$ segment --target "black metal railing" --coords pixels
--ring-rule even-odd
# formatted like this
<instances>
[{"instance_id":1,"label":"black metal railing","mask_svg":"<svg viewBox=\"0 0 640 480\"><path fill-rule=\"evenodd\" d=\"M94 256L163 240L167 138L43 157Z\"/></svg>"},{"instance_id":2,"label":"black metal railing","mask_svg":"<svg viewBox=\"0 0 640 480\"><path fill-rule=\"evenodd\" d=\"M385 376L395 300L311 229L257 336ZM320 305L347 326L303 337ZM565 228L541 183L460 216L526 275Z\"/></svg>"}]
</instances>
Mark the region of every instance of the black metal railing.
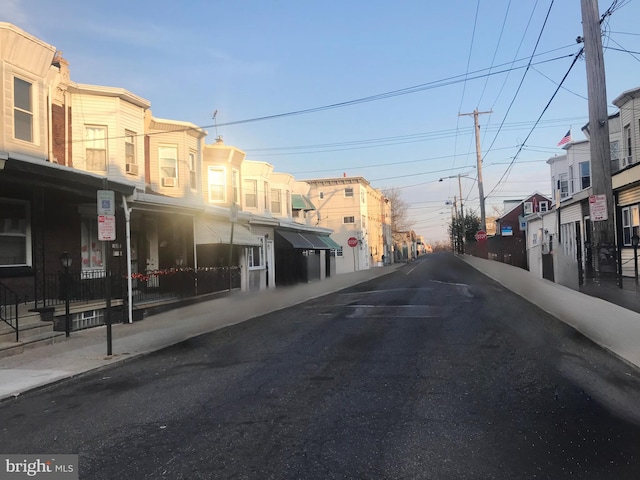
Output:
<instances>
[{"instance_id":1,"label":"black metal railing","mask_svg":"<svg viewBox=\"0 0 640 480\"><path fill-rule=\"evenodd\" d=\"M229 279L229 267L208 267L196 269L185 267L132 274L132 303L134 307L156 302L176 300L212 293L238 288L241 284L241 271L239 267L231 267L231 283ZM105 271L84 271L70 270L46 275L43 280L44 299L39 302L45 307L64 306L68 300L73 305L105 300L107 275ZM111 283L111 298L127 301L127 276L118 272L112 272L109 276Z\"/></svg>"},{"instance_id":2,"label":"black metal railing","mask_svg":"<svg viewBox=\"0 0 640 480\"><path fill-rule=\"evenodd\" d=\"M19 316L18 307L20 303L20 297L12 290L8 287L0 283L0 319L12 328L15 332L15 339L17 343L19 340Z\"/></svg>"},{"instance_id":3,"label":"black metal railing","mask_svg":"<svg viewBox=\"0 0 640 480\"><path fill-rule=\"evenodd\" d=\"M208 267L196 269L185 267L183 268L175 268L144 273L136 273L132 275L132 302L134 306L146 303L176 299L180 299L228 290L230 286L229 281L229 267ZM239 267L231 267L231 288L240 288L241 278Z\"/></svg>"},{"instance_id":4,"label":"black metal railing","mask_svg":"<svg viewBox=\"0 0 640 480\"><path fill-rule=\"evenodd\" d=\"M123 298L126 290L126 284L119 273L113 272L109 275L104 271L86 271L70 270L45 275L43 281L44 288L43 303L45 307L64 305L67 300L73 303L87 303L106 299L107 277L111 282L111 298Z\"/></svg>"}]
</instances>

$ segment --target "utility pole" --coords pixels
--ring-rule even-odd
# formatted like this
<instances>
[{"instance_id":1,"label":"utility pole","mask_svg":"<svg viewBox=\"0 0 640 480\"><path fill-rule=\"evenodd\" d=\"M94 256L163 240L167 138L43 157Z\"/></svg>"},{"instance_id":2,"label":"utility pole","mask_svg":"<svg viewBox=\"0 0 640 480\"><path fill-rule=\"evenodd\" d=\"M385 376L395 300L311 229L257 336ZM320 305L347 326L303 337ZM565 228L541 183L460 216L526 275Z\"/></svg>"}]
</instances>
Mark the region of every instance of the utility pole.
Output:
<instances>
[{"instance_id":1,"label":"utility pole","mask_svg":"<svg viewBox=\"0 0 640 480\"><path fill-rule=\"evenodd\" d=\"M466 230L465 225L465 220L463 208L463 200L461 182L461 176L458 172L457 178L458 177L460 201L460 213L461 227L460 250L463 255L465 252L464 243Z\"/></svg>"},{"instance_id":2,"label":"utility pole","mask_svg":"<svg viewBox=\"0 0 640 480\"><path fill-rule=\"evenodd\" d=\"M480 128L478 118L479 114L490 114L494 112L492 110L483 112L479 112L477 108L471 113L458 114L461 116L469 116L473 115L474 119L476 146L477 166L478 184L481 219L481 230L486 231L486 220L485 201L483 188L482 165L482 159L480 139Z\"/></svg>"},{"instance_id":3,"label":"utility pole","mask_svg":"<svg viewBox=\"0 0 640 480\"><path fill-rule=\"evenodd\" d=\"M596 280L603 273L616 273L615 234L614 215L615 209L612 186L608 118L606 95L606 83L601 34L599 9L597 0L581 0L583 35L588 87L589 124L592 195L603 195L606 200L607 219L598 221L592 218L591 223L593 231L592 239L593 243L592 253Z\"/></svg>"}]
</instances>

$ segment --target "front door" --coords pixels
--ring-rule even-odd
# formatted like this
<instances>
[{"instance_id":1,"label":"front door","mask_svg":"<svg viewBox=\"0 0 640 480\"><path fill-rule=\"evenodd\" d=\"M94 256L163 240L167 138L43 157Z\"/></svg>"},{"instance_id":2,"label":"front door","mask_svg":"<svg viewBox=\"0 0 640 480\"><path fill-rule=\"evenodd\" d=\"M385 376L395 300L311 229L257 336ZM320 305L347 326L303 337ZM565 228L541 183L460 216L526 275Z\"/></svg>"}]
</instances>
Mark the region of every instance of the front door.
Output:
<instances>
[{"instance_id":1,"label":"front door","mask_svg":"<svg viewBox=\"0 0 640 480\"><path fill-rule=\"evenodd\" d=\"M146 252L147 256L146 261L146 272L153 272L158 270L158 261L159 257L158 244L158 230L157 221L154 219L147 219L145 222ZM158 275L150 275L147 285L149 287L158 287Z\"/></svg>"},{"instance_id":2,"label":"front door","mask_svg":"<svg viewBox=\"0 0 640 480\"><path fill-rule=\"evenodd\" d=\"M266 240L266 251L267 273L266 284L267 288L271 287L275 287L275 271L274 248L274 244L273 240Z\"/></svg>"}]
</instances>

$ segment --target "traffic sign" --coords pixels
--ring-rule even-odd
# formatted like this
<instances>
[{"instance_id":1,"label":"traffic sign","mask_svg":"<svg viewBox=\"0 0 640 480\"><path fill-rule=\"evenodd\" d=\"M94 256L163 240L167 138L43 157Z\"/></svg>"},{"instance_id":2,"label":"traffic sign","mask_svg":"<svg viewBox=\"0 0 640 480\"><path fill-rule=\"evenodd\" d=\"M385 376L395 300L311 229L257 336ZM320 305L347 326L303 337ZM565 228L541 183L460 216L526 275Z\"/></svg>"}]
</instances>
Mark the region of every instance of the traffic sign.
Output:
<instances>
[{"instance_id":1,"label":"traffic sign","mask_svg":"<svg viewBox=\"0 0 640 480\"><path fill-rule=\"evenodd\" d=\"M589 198L590 215L592 221L604 221L608 219L607 202L606 195L591 195Z\"/></svg>"},{"instance_id":2,"label":"traffic sign","mask_svg":"<svg viewBox=\"0 0 640 480\"><path fill-rule=\"evenodd\" d=\"M97 190L97 211L98 215L115 215L115 198L114 191L106 190Z\"/></svg>"},{"instance_id":3,"label":"traffic sign","mask_svg":"<svg viewBox=\"0 0 640 480\"><path fill-rule=\"evenodd\" d=\"M116 224L114 215L98 215L98 241L112 241L116 240Z\"/></svg>"},{"instance_id":4,"label":"traffic sign","mask_svg":"<svg viewBox=\"0 0 640 480\"><path fill-rule=\"evenodd\" d=\"M355 247L358 245L358 241L356 237L350 237L347 242L350 247Z\"/></svg>"},{"instance_id":5,"label":"traffic sign","mask_svg":"<svg viewBox=\"0 0 640 480\"><path fill-rule=\"evenodd\" d=\"M487 235L486 231L481 230L477 232L476 231L475 237L476 241L480 242L488 240L487 239Z\"/></svg>"}]
</instances>

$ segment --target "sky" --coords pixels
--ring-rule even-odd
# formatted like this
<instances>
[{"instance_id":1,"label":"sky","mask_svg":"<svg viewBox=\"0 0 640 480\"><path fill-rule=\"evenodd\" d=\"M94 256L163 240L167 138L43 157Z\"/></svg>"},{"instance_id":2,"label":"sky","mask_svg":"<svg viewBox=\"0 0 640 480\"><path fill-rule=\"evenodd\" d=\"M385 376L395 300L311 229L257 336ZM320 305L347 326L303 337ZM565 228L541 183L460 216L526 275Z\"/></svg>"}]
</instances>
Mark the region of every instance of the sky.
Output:
<instances>
[{"instance_id":1,"label":"sky","mask_svg":"<svg viewBox=\"0 0 640 480\"><path fill-rule=\"evenodd\" d=\"M502 209L504 200L521 199L534 192L551 194L548 159L564 152L557 144L570 128L573 140L585 139L580 129L588 122L587 84L584 56L572 64L581 47L575 39L583 35L580 0L450 0L446 1L314 0L213 0L155 1L0 0L0 21L10 22L57 48L70 63L71 79L76 82L124 88L150 101L153 116L194 123L208 130L207 144L218 136L247 153L247 159L270 162L276 171L290 173L298 180L361 175L378 189L397 189L406 203L413 229L430 243L447 240L453 197L459 197L461 183L465 211L479 213L475 136L471 111L490 112L479 115L483 181L487 217ZM609 113L617 111L611 103L621 92L640 87L640 0L598 0L601 14L614 4L613 12L602 24Z\"/></svg>"}]
</instances>

